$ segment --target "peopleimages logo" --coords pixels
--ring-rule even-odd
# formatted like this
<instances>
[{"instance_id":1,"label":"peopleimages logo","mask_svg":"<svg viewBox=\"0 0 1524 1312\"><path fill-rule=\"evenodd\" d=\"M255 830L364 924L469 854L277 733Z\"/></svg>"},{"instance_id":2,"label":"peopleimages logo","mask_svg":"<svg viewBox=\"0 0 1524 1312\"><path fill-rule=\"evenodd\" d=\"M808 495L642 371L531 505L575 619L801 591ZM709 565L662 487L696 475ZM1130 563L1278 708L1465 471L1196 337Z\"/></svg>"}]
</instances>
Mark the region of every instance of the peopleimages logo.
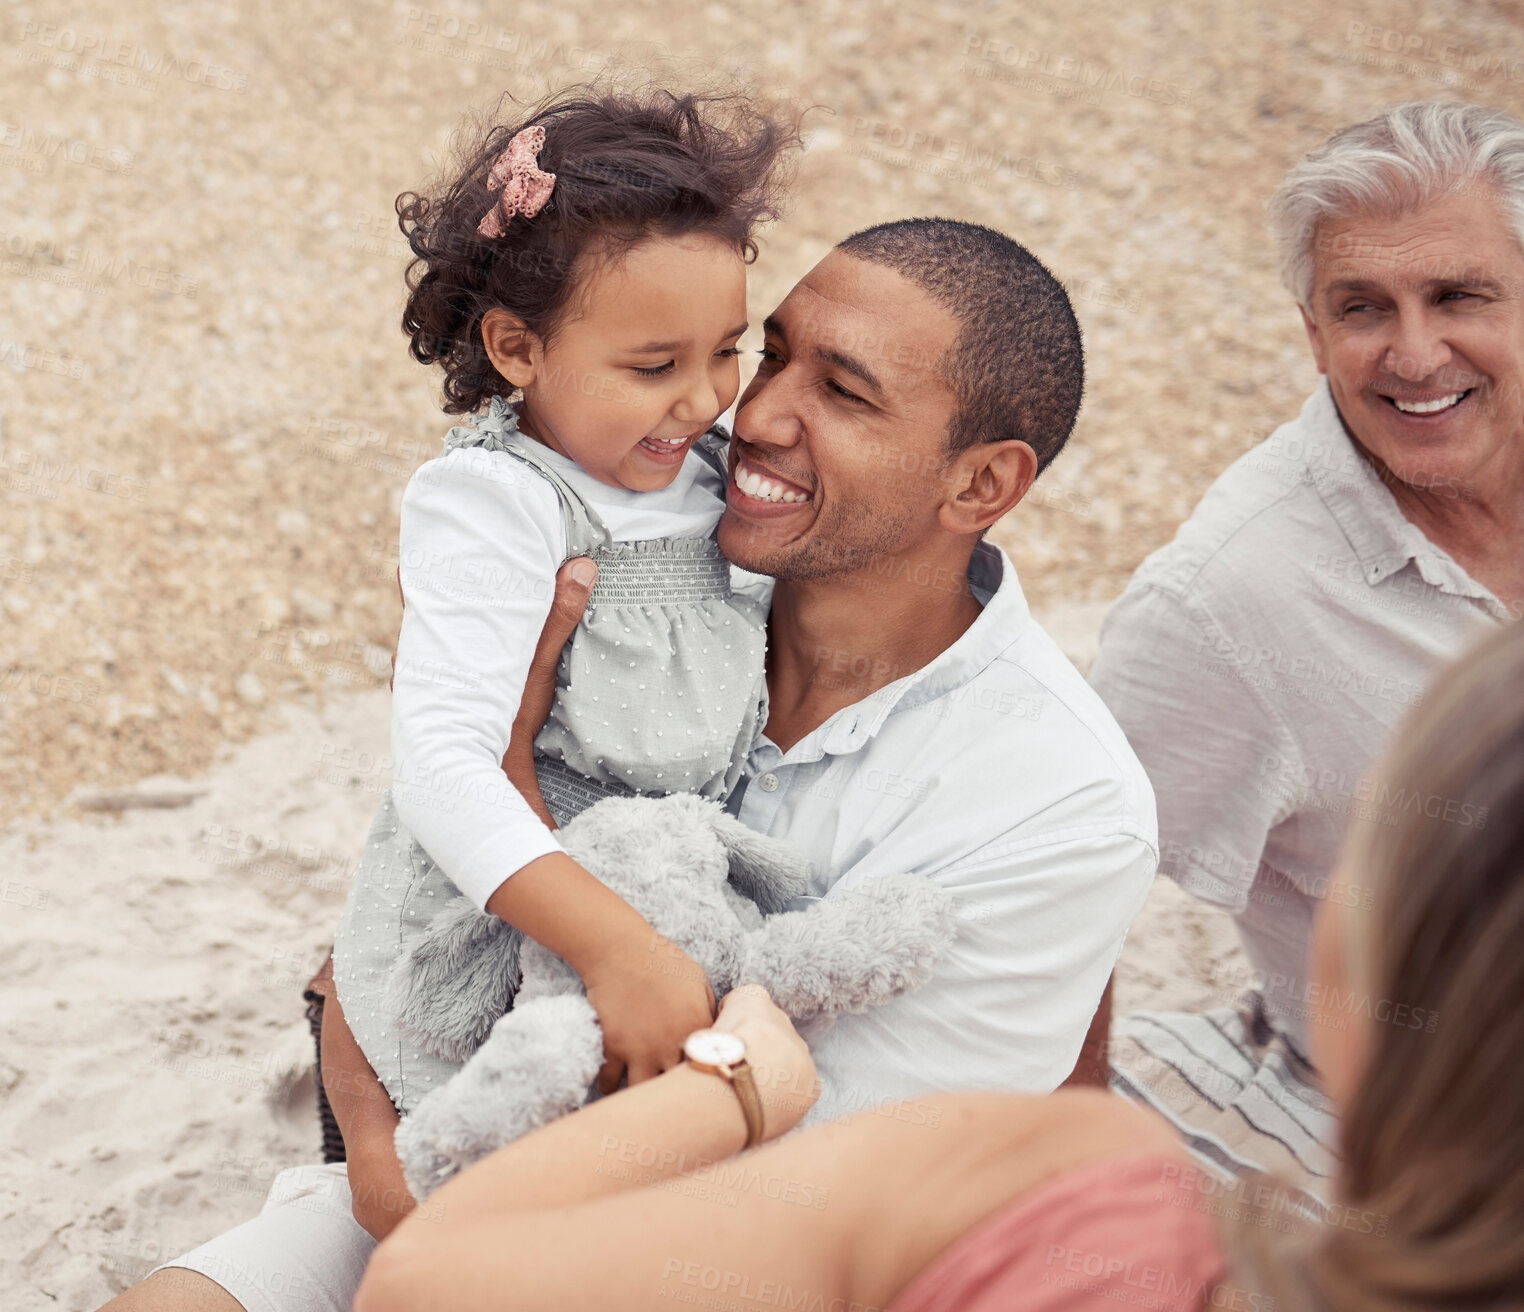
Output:
<instances>
[{"instance_id":1,"label":"peopleimages logo","mask_svg":"<svg viewBox=\"0 0 1524 1312\"><path fill-rule=\"evenodd\" d=\"M1221 1285L1210 1285L1189 1272L1123 1258L1117 1255L1050 1243L1041 1284L1070 1290L1090 1298L1159 1308L1192 1306L1229 1309L1233 1312L1274 1312L1274 1298Z\"/></svg>"},{"instance_id":2,"label":"peopleimages logo","mask_svg":"<svg viewBox=\"0 0 1524 1312\"><path fill-rule=\"evenodd\" d=\"M1072 190L1078 185L1079 174L1051 160L1015 153L995 144L946 135L920 127L856 116L853 121L846 152L878 162L895 164L978 185L982 177L1004 181L1015 179ZM911 157L910 165L886 152L903 151Z\"/></svg>"},{"instance_id":3,"label":"peopleimages logo","mask_svg":"<svg viewBox=\"0 0 1524 1312\"><path fill-rule=\"evenodd\" d=\"M44 56L40 50L29 55L30 62L50 61L56 67L78 70L82 75L154 89L152 78L164 78L245 95L249 82L248 73L199 58L186 58L164 51L156 51L130 40L115 38L98 31L84 31L29 19L22 22L19 39L55 53Z\"/></svg>"},{"instance_id":4,"label":"peopleimages logo","mask_svg":"<svg viewBox=\"0 0 1524 1312\"><path fill-rule=\"evenodd\" d=\"M1370 811L1363 818L1393 823L1402 815L1419 815L1480 830L1486 827L1490 808L1467 800L1398 787L1375 775L1359 774L1327 767L1317 768L1298 760L1289 760L1273 752L1261 756L1259 767L1260 775L1267 783L1303 800L1342 798L1367 805Z\"/></svg>"},{"instance_id":5,"label":"peopleimages logo","mask_svg":"<svg viewBox=\"0 0 1524 1312\"><path fill-rule=\"evenodd\" d=\"M1351 20L1348 25L1345 42L1351 45L1440 66L1460 74L1487 77L1504 76L1511 82L1524 84L1524 57L1500 51L1460 46L1447 39Z\"/></svg>"},{"instance_id":6,"label":"peopleimages logo","mask_svg":"<svg viewBox=\"0 0 1524 1312\"><path fill-rule=\"evenodd\" d=\"M1278 679L1345 694L1373 698L1406 706L1420 705L1425 691L1420 683L1375 671L1358 670L1313 654L1289 653L1271 645L1236 639L1209 622L1200 632L1197 643L1199 673L1220 672L1230 674L1253 686L1274 687Z\"/></svg>"},{"instance_id":7,"label":"peopleimages logo","mask_svg":"<svg viewBox=\"0 0 1524 1312\"><path fill-rule=\"evenodd\" d=\"M131 173L134 161L131 152L118 145L108 146L76 138L69 138L55 132L39 130L27 124L0 119L0 148L35 155L42 159L59 159L72 164L96 168L106 172Z\"/></svg>"},{"instance_id":8,"label":"peopleimages logo","mask_svg":"<svg viewBox=\"0 0 1524 1312\"><path fill-rule=\"evenodd\" d=\"M52 275L73 275L92 291L109 283L128 283L143 289L196 299L200 279L169 268L141 262L121 253L107 252L76 244L59 245L50 238L38 238L0 229L0 256L17 257L3 262L5 270L21 276L43 277L55 281L63 279Z\"/></svg>"},{"instance_id":9,"label":"peopleimages logo","mask_svg":"<svg viewBox=\"0 0 1524 1312\"><path fill-rule=\"evenodd\" d=\"M1192 88L1141 73L1127 71L1067 54L1060 54L969 32L965 38L964 55L1008 71L1000 80L1022 75L1040 75L1094 93L1121 94L1169 106L1190 104Z\"/></svg>"}]
</instances>

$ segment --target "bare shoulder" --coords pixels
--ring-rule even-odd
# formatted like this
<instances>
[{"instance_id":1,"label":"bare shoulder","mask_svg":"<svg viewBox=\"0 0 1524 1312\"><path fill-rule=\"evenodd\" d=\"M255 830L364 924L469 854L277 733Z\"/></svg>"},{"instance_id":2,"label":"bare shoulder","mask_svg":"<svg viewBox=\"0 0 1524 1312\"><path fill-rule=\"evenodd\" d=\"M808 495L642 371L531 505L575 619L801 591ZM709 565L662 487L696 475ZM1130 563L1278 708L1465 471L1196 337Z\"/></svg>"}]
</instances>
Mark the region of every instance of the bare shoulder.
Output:
<instances>
[{"instance_id":1,"label":"bare shoulder","mask_svg":"<svg viewBox=\"0 0 1524 1312\"><path fill-rule=\"evenodd\" d=\"M1098 1146L1114 1144L1129 1151L1178 1146L1179 1140L1165 1119L1112 1093L1095 1088L1066 1088L1044 1095L976 1091L931 1095L903 1105L915 1114L891 1115L894 1103L877 1112L853 1118L848 1123L876 1121L950 1129L956 1133L985 1134L1018 1148L1025 1142L1075 1134Z\"/></svg>"},{"instance_id":2,"label":"bare shoulder","mask_svg":"<svg viewBox=\"0 0 1524 1312\"><path fill-rule=\"evenodd\" d=\"M1075 1143L1077 1152L1076 1163L1093 1157L1140 1154L1154 1151L1184 1154L1185 1150L1175 1130L1161 1116L1119 1096L1100 1089L1076 1088L1060 1090L1038 1101L1043 1105L1038 1114L1047 1134Z\"/></svg>"},{"instance_id":3,"label":"bare shoulder","mask_svg":"<svg viewBox=\"0 0 1524 1312\"><path fill-rule=\"evenodd\" d=\"M1157 1153L1186 1158L1177 1136L1161 1118L1103 1090L1077 1089L1041 1096L989 1093L958 1093L919 1099L914 1123L877 1112L857 1116L840 1126L843 1171L857 1197L859 1223L855 1228L857 1269L874 1297L889 1298L937 1254L992 1213L1069 1170L1099 1160Z\"/></svg>"},{"instance_id":4,"label":"bare shoulder","mask_svg":"<svg viewBox=\"0 0 1524 1312\"><path fill-rule=\"evenodd\" d=\"M1013 1165L1028 1162L1037 1177L1100 1157L1185 1151L1172 1127L1161 1117L1118 1096L1099 1089L1075 1088L1039 1095L986 1092L965 1092L926 1096L912 1102L892 1103L835 1124L839 1148L906 1164L923 1157L955 1162L967 1156L985 1162L1008 1157Z\"/></svg>"}]
</instances>

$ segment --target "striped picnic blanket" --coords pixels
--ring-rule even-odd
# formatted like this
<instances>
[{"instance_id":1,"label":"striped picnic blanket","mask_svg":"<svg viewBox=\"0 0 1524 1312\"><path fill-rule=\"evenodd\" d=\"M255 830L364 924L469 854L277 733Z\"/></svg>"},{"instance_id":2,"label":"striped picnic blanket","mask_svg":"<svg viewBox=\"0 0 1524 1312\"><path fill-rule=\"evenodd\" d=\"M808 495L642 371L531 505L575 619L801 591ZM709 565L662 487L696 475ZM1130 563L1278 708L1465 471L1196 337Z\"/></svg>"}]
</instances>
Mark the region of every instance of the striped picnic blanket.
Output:
<instances>
[{"instance_id":1,"label":"striped picnic blanket","mask_svg":"<svg viewBox=\"0 0 1524 1312\"><path fill-rule=\"evenodd\" d=\"M1204 1166L1226 1180L1261 1171L1285 1181L1304 1214L1322 1218L1332 1203L1331 1189L1337 1165L1337 1121L1309 1063L1266 1018L1260 995L1250 992L1234 1006L1198 1013L1136 1013L1113 1022L1110 1053L1111 1089L1158 1112L1177 1128L1186 1146Z\"/></svg>"}]
</instances>

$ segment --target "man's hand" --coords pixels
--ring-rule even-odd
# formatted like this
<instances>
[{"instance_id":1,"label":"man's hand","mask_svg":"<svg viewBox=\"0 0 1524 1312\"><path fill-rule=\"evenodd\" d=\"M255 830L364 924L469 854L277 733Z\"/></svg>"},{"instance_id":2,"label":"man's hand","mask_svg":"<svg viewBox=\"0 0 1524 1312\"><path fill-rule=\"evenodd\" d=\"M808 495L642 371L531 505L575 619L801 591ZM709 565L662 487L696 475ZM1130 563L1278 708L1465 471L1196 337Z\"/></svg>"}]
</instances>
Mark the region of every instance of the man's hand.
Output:
<instances>
[{"instance_id":1,"label":"man's hand","mask_svg":"<svg viewBox=\"0 0 1524 1312\"><path fill-rule=\"evenodd\" d=\"M379 1242L416 1206L395 1151L394 1136L399 1119L390 1099L353 1036L336 996L330 993L324 1002L321 1039L323 1085L346 1145L347 1171L352 1197L352 1210L357 1222Z\"/></svg>"},{"instance_id":2,"label":"man's hand","mask_svg":"<svg viewBox=\"0 0 1524 1312\"><path fill-rule=\"evenodd\" d=\"M702 967L673 943L649 927L647 932L611 947L583 971L584 984L603 1031L605 1060L596 1082L601 1093L613 1093L627 1070L629 1085L636 1085L682 1062L681 1043L695 1030L710 1026L716 1014L713 993Z\"/></svg>"},{"instance_id":3,"label":"man's hand","mask_svg":"<svg viewBox=\"0 0 1524 1312\"><path fill-rule=\"evenodd\" d=\"M1107 1088L1109 1084L1109 1042L1112 1008L1113 977L1108 979L1099 1004L1081 1048L1080 1054L1073 1071L1060 1087L1068 1088L1079 1087Z\"/></svg>"},{"instance_id":4,"label":"man's hand","mask_svg":"<svg viewBox=\"0 0 1524 1312\"><path fill-rule=\"evenodd\" d=\"M597 577L597 566L589 557L577 557L566 562L558 572L553 602L526 677L526 681L502 767L510 782L551 829L558 827L541 797L534 767L534 744L553 703L559 657L581 619Z\"/></svg>"}]
</instances>

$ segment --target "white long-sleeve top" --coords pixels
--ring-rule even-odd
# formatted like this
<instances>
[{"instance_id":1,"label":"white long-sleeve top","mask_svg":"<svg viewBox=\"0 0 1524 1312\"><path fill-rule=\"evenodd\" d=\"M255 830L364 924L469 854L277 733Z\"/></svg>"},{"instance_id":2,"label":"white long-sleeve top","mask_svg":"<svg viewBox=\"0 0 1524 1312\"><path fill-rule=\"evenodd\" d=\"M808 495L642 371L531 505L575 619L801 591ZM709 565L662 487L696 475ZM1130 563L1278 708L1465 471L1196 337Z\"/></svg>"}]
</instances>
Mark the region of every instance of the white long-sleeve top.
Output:
<instances>
[{"instance_id":1,"label":"white long-sleeve top","mask_svg":"<svg viewBox=\"0 0 1524 1312\"><path fill-rule=\"evenodd\" d=\"M467 446L420 466L409 481L401 503L399 570L405 605L397 650L391 721L394 802L400 820L461 890L481 908L506 879L533 860L562 848L501 769L530 662L554 596L554 575L566 557L568 539L559 494L544 477L510 454ZM724 509L724 482L701 457L691 452L672 484L657 492L634 492L600 483L569 459L521 435L603 520L615 542L709 535Z\"/></svg>"}]
</instances>

